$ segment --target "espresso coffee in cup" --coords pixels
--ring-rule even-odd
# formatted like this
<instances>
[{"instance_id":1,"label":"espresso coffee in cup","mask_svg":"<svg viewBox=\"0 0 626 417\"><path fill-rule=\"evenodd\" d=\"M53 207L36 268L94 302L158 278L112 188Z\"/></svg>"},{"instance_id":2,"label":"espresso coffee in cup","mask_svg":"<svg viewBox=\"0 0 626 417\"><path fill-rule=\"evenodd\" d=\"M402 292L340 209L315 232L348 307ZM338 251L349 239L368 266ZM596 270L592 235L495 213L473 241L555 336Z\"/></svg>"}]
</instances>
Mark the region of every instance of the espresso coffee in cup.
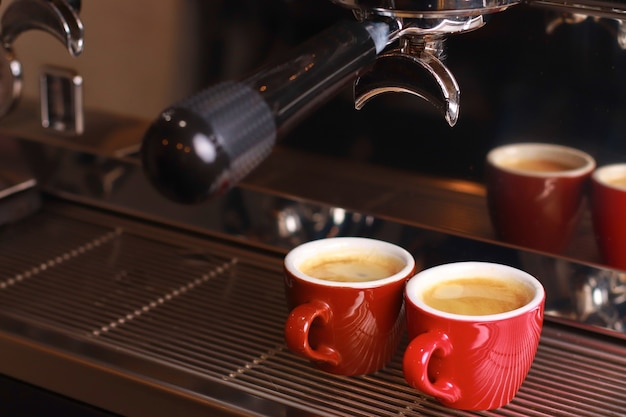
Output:
<instances>
[{"instance_id":1,"label":"espresso coffee in cup","mask_svg":"<svg viewBox=\"0 0 626 417\"><path fill-rule=\"evenodd\" d=\"M585 189L592 171L595 167L595 161L592 156L582 150L560 145L544 143L514 143L493 148L486 156L486 185L489 214L495 233L501 240L526 247L560 254L566 247L577 226L584 208Z\"/></svg>"},{"instance_id":2,"label":"espresso coffee in cup","mask_svg":"<svg viewBox=\"0 0 626 417\"><path fill-rule=\"evenodd\" d=\"M497 314L517 309L527 304L534 295L528 286L516 281L507 280L491 277L469 277L467 278L455 278L436 283L422 292L420 296L424 303L437 310L455 314L474 316Z\"/></svg>"},{"instance_id":3,"label":"espresso coffee in cup","mask_svg":"<svg viewBox=\"0 0 626 417\"><path fill-rule=\"evenodd\" d=\"M576 164L552 159L543 158L539 157L540 158L512 158L509 160L505 160L501 162L502 166L517 170L537 172L555 172L571 170L576 168Z\"/></svg>"},{"instance_id":4,"label":"espresso coffee in cup","mask_svg":"<svg viewBox=\"0 0 626 417\"><path fill-rule=\"evenodd\" d=\"M624 175L614 178L612 178L606 181L607 184L620 188L624 189L626 192L626 173L622 174Z\"/></svg>"},{"instance_id":5,"label":"espresso coffee in cup","mask_svg":"<svg viewBox=\"0 0 626 417\"><path fill-rule=\"evenodd\" d=\"M404 268L405 263L398 259L375 253L340 253L321 254L318 256L305 260L300 266L301 271L307 275L324 280L340 282L363 282L376 280L392 276Z\"/></svg>"},{"instance_id":6,"label":"espresso coffee in cup","mask_svg":"<svg viewBox=\"0 0 626 417\"><path fill-rule=\"evenodd\" d=\"M458 262L436 266L419 272L407 282L405 292L407 327L409 341L403 357L403 369L405 378L412 387L436 398L443 404L452 408L468 410L488 410L504 406L513 399L529 371L538 347L542 327L545 292L543 286L536 278L521 270L505 265L486 262Z\"/></svg>"},{"instance_id":7,"label":"espresso coffee in cup","mask_svg":"<svg viewBox=\"0 0 626 417\"><path fill-rule=\"evenodd\" d=\"M610 266L626 270L626 163L617 163L602 166L595 170L592 176L591 199L591 209L595 238L603 261Z\"/></svg>"},{"instance_id":8,"label":"espresso coffee in cup","mask_svg":"<svg viewBox=\"0 0 626 417\"><path fill-rule=\"evenodd\" d=\"M358 237L335 237L307 242L291 250L284 259L286 301L290 312L285 323L285 338L287 346L292 352L310 360L315 367L330 373L344 375L360 375L376 372L390 362L400 342L405 325L403 295L405 283L415 273L416 263L411 254L401 247L381 240Z\"/></svg>"}]
</instances>

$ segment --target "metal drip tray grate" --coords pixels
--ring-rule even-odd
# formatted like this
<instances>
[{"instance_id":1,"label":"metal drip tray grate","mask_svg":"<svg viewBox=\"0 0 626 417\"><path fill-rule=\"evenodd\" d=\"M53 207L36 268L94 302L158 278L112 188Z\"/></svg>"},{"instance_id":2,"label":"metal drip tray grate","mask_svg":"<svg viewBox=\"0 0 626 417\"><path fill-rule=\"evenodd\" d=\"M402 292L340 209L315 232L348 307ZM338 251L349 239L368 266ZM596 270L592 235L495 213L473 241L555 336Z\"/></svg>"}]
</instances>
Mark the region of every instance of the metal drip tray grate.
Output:
<instances>
[{"instance_id":1,"label":"metal drip tray grate","mask_svg":"<svg viewBox=\"0 0 626 417\"><path fill-rule=\"evenodd\" d=\"M22 324L2 331L6 334L20 330L18 336L59 349L82 360L88 359L145 382L146 386L164 386L183 397L214 398L239 409L241 414L312 416L412 416L477 415L446 409L430 398L422 396L406 384L401 372L400 350L389 368L372 375L360 377L337 377L313 370L306 361L287 352L283 340L283 325L286 314L283 297L281 256L209 242L190 245L188 240L173 240L173 232L146 232L147 226L81 219L44 211L26 221L0 231L0 315ZM621 341L547 322L531 373L513 403L500 409L479 414L486 416L626 416L626 348ZM221 386L245 394L246 401L224 396Z\"/></svg>"}]
</instances>

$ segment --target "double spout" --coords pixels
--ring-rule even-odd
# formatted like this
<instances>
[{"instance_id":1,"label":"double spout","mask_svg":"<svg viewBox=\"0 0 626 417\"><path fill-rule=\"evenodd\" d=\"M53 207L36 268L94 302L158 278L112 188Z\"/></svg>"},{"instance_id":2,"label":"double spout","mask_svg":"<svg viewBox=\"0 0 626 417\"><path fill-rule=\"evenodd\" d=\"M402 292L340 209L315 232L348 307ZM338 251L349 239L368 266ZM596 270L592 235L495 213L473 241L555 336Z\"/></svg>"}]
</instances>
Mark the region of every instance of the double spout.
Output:
<instances>
[{"instance_id":1,"label":"double spout","mask_svg":"<svg viewBox=\"0 0 626 417\"><path fill-rule=\"evenodd\" d=\"M423 20L403 19L397 42L378 56L372 67L355 80L354 87L355 108L360 109L371 99L383 93L408 93L425 100L439 110L452 128L458 120L460 105L460 89L453 74L444 63L446 36L476 29L484 25L483 15L458 18L441 18L425 27ZM429 89L427 83L432 79L436 84L434 89Z\"/></svg>"},{"instance_id":2,"label":"double spout","mask_svg":"<svg viewBox=\"0 0 626 417\"><path fill-rule=\"evenodd\" d=\"M438 109L451 127L455 125L459 116L460 102L460 89L453 74L444 63L445 53L445 41L448 36L475 30L485 25L484 15L502 11L520 0L471 0L463 2L452 0L407 0L399 1L377 0L331 0L336 4L351 9L358 21L377 19L383 16L394 19L400 27L396 39L392 40L386 51L378 57L372 68L356 79L354 91L355 107L359 109L372 98L384 93L408 93L425 100ZM430 80L435 81L435 89L427 88Z\"/></svg>"}]
</instances>

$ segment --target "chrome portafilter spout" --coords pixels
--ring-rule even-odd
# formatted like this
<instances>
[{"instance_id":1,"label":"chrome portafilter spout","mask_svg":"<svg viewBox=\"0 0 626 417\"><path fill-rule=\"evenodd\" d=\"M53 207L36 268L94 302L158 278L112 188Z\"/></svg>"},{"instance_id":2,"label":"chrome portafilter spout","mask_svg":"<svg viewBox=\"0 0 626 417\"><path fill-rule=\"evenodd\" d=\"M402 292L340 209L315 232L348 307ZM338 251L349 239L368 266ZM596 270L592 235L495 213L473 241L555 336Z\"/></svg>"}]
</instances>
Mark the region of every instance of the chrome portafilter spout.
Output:
<instances>
[{"instance_id":1,"label":"chrome portafilter spout","mask_svg":"<svg viewBox=\"0 0 626 417\"><path fill-rule=\"evenodd\" d=\"M295 49L283 61L263 68L244 80L225 82L209 88L164 110L144 135L141 152L143 166L148 179L165 196L181 203L195 203L223 194L257 166L271 151L276 141L316 108L329 100L347 84L354 81L355 107L359 108L379 94L391 92L406 92L426 100L439 108L451 127L457 122L459 111L459 88L452 74L442 61L445 37L450 35L476 29L484 25L483 14L504 10L519 0L360 0L331 0L352 10L356 20L339 22ZM423 87L427 80L435 80L434 93Z\"/></svg>"},{"instance_id":2,"label":"chrome portafilter spout","mask_svg":"<svg viewBox=\"0 0 626 417\"><path fill-rule=\"evenodd\" d=\"M460 89L454 76L444 63L445 57L445 41L449 36L478 29L485 24L483 15L504 10L513 4L517 4L520 0L472 0L461 2L454 0L332 0L333 2L352 10L357 20L363 21L381 16L397 19L401 27L397 40L382 53L368 72L363 73L354 83L355 105L357 109L376 96L386 93L407 93L423 99L440 111L450 126L454 126L458 120L460 105ZM427 81L435 81L435 87L430 89Z\"/></svg>"},{"instance_id":3,"label":"chrome portafilter spout","mask_svg":"<svg viewBox=\"0 0 626 417\"><path fill-rule=\"evenodd\" d=\"M386 93L407 93L423 99L433 105L444 117L450 126L454 126L458 120L460 104L460 89L454 76L444 63L445 55L445 38L451 31L448 18L437 27L425 29L420 26L416 27L414 21L406 20L398 42L379 56L373 66L355 81L354 86L355 107L359 109L376 96ZM454 26L454 30L463 31L472 30L482 26L484 22L481 15L464 19L463 24ZM428 88L430 79L435 81L435 88Z\"/></svg>"},{"instance_id":4,"label":"chrome portafilter spout","mask_svg":"<svg viewBox=\"0 0 626 417\"><path fill-rule=\"evenodd\" d=\"M13 46L16 39L25 32L35 30L46 32L63 43L72 57L77 57L82 53L84 45L84 33L83 24L79 16L81 4L80 0L13 0L7 7L0 18L0 119L14 109L20 99L22 88L22 66L16 55Z\"/></svg>"}]
</instances>

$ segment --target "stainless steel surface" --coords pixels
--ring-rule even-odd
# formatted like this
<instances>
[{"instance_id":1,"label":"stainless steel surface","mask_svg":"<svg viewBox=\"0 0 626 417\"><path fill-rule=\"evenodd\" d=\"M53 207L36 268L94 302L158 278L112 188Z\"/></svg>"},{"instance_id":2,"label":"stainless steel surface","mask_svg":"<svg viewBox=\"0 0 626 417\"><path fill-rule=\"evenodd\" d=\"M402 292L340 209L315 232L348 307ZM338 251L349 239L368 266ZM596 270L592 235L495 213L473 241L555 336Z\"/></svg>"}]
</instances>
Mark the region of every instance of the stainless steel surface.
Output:
<instances>
[{"instance_id":1,"label":"stainless steel surface","mask_svg":"<svg viewBox=\"0 0 626 417\"><path fill-rule=\"evenodd\" d=\"M0 134L4 135L1 143L26 143L30 141L48 144L41 149L46 149L45 153L55 153L51 149L58 148L60 153L64 153L63 149L72 149L91 155L102 155L121 158L138 151L142 135L148 127L148 122L136 118L85 109L84 116L85 131L80 135L69 135L47 129L41 125L40 114L41 102L32 100L23 100L17 108L6 116L0 122Z\"/></svg>"},{"instance_id":2,"label":"stainless steel surface","mask_svg":"<svg viewBox=\"0 0 626 417\"><path fill-rule=\"evenodd\" d=\"M3 351L0 372L127 416L205 415L382 416L516 416L625 416L626 390L622 380L626 369L626 350L622 339L559 324L547 319L533 367L516 398L507 407L483 413L457 412L443 407L405 385L401 370L401 348L389 367L373 375L358 377L338 377L313 370L306 361L287 352L282 335L285 312L281 263L284 250L268 250L216 238L179 232L69 204L48 201L43 211L32 218L3 230L0 236L0 334L0 347Z\"/></svg>"},{"instance_id":3,"label":"stainless steel surface","mask_svg":"<svg viewBox=\"0 0 626 417\"><path fill-rule=\"evenodd\" d=\"M26 160L23 156L21 149L18 143L15 139L7 137L0 138L0 226L14 222L30 215L38 210L41 205L41 198L40 191L37 187L38 183Z\"/></svg>"},{"instance_id":4,"label":"stainless steel surface","mask_svg":"<svg viewBox=\"0 0 626 417\"><path fill-rule=\"evenodd\" d=\"M519 0L483 0L461 1L455 0L433 1L407 0L330 0L335 3L366 14L375 14L394 17L405 18L416 18L479 15L501 11L512 5L518 4Z\"/></svg>"},{"instance_id":5,"label":"stainless steel surface","mask_svg":"<svg viewBox=\"0 0 626 417\"><path fill-rule=\"evenodd\" d=\"M535 6L548 7L562 12L566 12L589 16L593 16L620 19L626 15L626 5L623 1L589 0L566 1L556 0L530 0L518 1L514 0L462 1L455 0L435 1L405 0L396 1L384 0L330 0L340 5L363 12L405 18L417 18L435 16L481 14L499 12L511 6L523 3Z\"/></svg>"}]
</instances>

